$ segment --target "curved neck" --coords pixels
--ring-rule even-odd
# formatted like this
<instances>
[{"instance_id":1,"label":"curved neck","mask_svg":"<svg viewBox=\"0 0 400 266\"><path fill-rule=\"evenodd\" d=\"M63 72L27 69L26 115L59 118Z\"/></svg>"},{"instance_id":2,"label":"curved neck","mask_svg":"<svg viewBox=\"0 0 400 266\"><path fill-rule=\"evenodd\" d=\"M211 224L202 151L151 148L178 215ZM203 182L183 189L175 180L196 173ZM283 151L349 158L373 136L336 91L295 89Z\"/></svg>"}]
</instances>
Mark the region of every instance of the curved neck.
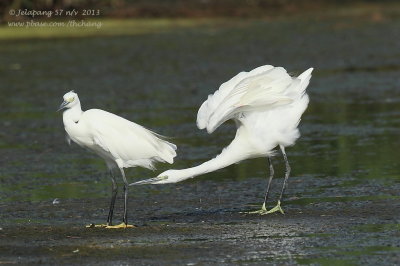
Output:
<instances>
[{"instance_id":1,"label":"curved neck","mask_svg":"<svg viewBox=\"0 0 400 266\"><path fill-rule=\"evenodd\" d=\"M63 112L63 121L65 126L66 126L72 123L74 124L79 122L80 119L83 112L82 111L80 103L79 102L72 107L68 109Z\"/></svg>"}]
</instances>

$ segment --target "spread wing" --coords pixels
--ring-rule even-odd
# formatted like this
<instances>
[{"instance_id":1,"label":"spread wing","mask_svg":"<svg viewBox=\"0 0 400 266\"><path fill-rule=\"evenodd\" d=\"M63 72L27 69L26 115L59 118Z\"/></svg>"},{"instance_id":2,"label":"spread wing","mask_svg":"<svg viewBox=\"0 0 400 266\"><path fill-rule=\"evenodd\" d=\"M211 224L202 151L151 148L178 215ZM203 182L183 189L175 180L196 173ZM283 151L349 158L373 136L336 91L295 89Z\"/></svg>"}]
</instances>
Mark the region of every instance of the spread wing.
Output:
<instances>
[{"instance_id":1,"label":"spread wing","mask_svg":"<svg viewBox=\"0 0 400 266\"><path fill-rule=\"evenodd\" d=\"M209 95L208 99L203 103L198 112L197 119L197 125L200 130L206 128L210 134L218 127L227 120L235 118L239 113L249 111L260 110L264 110L291 103L293 100L293 92L298 88L301 83L301 79L290 77L284 68L280 67L274 67L270 65L266 65L257 68L249 72L241 72L230 80L222 84L218 90L213 95Z\"/></svg>"}]
</instances>

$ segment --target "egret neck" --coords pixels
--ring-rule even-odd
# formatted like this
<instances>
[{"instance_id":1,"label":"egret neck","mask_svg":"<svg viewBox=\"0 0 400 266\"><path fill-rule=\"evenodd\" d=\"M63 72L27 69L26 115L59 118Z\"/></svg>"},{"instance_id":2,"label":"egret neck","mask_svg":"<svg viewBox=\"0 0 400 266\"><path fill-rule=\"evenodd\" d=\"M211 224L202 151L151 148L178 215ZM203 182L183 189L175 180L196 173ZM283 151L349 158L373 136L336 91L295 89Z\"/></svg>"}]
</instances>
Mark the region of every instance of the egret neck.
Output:
<instances>
[{"instance_id":1,"label":"egret neck","mask_svg":"<svg viewBox=\"0 0 400 266\"><path fill-rule=\"evenodd\" d=\"M72 127L77 123L78 123L80 119L83 112L81 108L81 105L79 101L78 101L70 108L66 109L63 113L63 120L65 127Z\"/></svg>"},{"instance_id":2,"label":"egret neck","mask_svg":"<svg viewBox=\"0 0 400 266\"><path fill-rule=\"evenodd\" d=\"M179 170L175 172L179 177L182 181L189 178L193 178L193 177L211 172L221 169L232 164L236 162L235 159L237 158L233 158L229 156L223 156L226 155L222 153L216 157L197 166L185 169Z\"/></svg>"},{"instance_id":3,"label":"egret neck","mask_svg":"<svg viewBox=\"0 0 400 266\"><path fill-rule=\"evenodd\" d=\"M248 153L244 148L243 142L244 140L240 137L238 137L217 156L216 157L197 166L185 169L177 170L173 170L167 171L168 180L175 182L179 182L193 177L211 172L221 169L238 162L246 159ZM159 175L162 179L163 173ZM134 183L135 184L139 184L141 181Z\"/></svg>"}]
</instances>

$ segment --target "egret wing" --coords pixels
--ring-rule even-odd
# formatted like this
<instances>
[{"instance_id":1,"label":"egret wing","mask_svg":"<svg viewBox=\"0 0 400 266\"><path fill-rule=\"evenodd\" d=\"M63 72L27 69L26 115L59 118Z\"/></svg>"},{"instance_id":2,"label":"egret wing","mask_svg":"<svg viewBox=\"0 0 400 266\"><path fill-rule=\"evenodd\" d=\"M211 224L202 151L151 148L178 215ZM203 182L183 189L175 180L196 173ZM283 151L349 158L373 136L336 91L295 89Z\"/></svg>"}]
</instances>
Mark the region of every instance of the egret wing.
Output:
<instances>
[{"instance_id":1,"label":"egret wing","mask_svg":"<svg viewBox=\"0 0 400 266\"><path fill-rule=\"evenodd\" d=\"M85 115L92 117L86 121L91 121L90 126L92 129L94 143L100 147L106 152L111 153L114 158L123 162L125 167L134 166L135 162L143 163L143 160L151 160L147 168L152 168L151 161L163 161L171 163L176 155L176 146L173 144L161 138L161 136L137 124L108 112L94 109L85 112Z\"/></svg>"},{"instance_id":2,"label":"egret wing","mask_svg":"<svg viewBox=\"0 0 400 266\"><path fill-rule=\"evenodd\" d=\"M291 103L292 99L288 94L292 87L300 85L300 80L289 76L284 68L267 65L255 69L249 72L244 72L240 73L227 82L221 85L219 89L204 102L198 111L197 124L200 129L206 128L210 134L221 124L228 120L236 117L236 115L242 112L263 109L274 108L274 107Z\"/></svg>"}]
</instances>

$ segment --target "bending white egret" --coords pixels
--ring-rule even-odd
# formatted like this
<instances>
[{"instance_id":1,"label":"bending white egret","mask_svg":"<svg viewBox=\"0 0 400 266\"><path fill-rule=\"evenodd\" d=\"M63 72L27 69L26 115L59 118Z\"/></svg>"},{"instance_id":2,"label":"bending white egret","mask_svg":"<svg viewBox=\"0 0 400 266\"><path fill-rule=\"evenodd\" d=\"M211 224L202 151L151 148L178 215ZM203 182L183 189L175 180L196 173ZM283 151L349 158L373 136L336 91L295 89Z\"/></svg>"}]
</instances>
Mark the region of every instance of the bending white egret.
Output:
<instances>
[{"instance_id":1,"label":"bending white egret","mask_svg":"<svg viewBox=\"0 0 400 266\"><path fill-rule=\"evenodd\" d=\"M166 141L159 135L137 124L111 113L97 109L82 111L80 101L77 94L72 90L63 96L64 100L59 109L64 110L63 115L63 121L67 136L68 143L72 141L80 146L89 150L95 153L104 159L111 176L112 184L112 195L109 213L106 225L98 225L95 227L118 228L134 227L128 224L127 215L127 207L128 185L123 168L134 167L138 166L150 169L154 169L154 162L164 162L173 163L173 159L176 155L176 146ZM112 226L113 211L117 193L117 183L113 171L116 167L119 169L123 179L124 185L124 210L123 221L120 225Z\"/></svg>"},{"instance_id":2,"label":"bending white egret","mask_svg":"<svg viewBox=\"0 0 400 266\"><path fill-rule=\"evenodd\" d=\"M197 125L199 129L207 129L207 133L211 133L223 123L231 118L236 122L237 130L234 140L217 157L195 167L179 170L169 170L162 173L157 177L137 182L130 185L176 183L199 175L217 170L249 158L260 157L268 157L270 169L270 175L263 204L261 210L252 213L268 214L279 210L282 214L281 201L290 172L290 168L285 151L285 147L293 145L300 135L298 128L301 116L309 104L309 98L305 91L309 83L313 69L309 69L297 77L291 77L284 68L265 65L248 72L242 72L220 86L220 88L201 105L197 117ZM286 164L285 180L276 206L267 212L266 205L271 182L274 174L271 158L274 153L273 149L279 146Z\"/></svg>"}]
</instances>

